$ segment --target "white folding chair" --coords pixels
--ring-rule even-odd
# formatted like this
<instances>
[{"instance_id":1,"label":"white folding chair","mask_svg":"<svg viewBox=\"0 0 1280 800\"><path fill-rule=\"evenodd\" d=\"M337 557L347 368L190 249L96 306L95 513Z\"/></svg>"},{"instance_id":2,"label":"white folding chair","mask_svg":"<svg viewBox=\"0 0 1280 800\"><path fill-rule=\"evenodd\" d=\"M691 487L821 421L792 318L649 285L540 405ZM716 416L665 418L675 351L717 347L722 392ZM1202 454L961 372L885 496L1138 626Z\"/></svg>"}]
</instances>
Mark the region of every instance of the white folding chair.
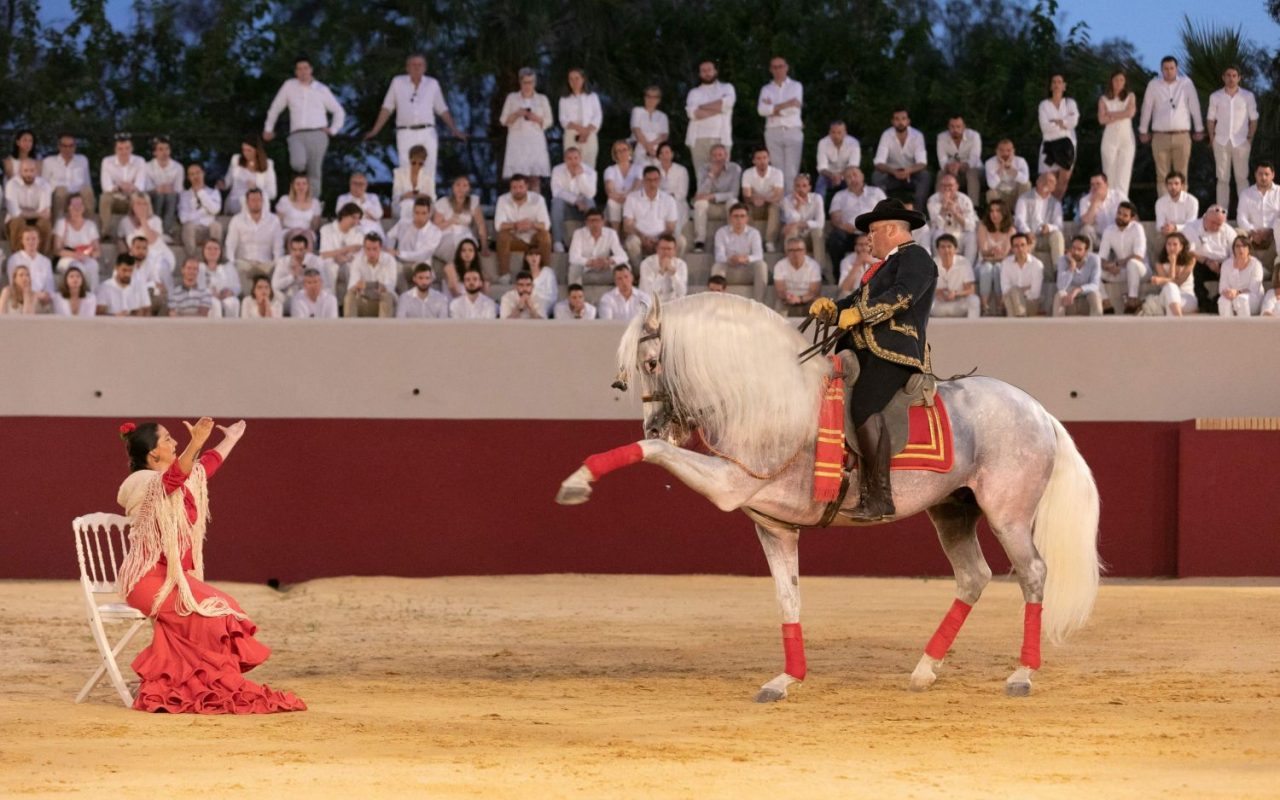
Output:
<instances>
[{"instance_id":1,"label":"white folding chair","mask_svg":"<svg viewBox=\"0 0 1280 800\"><path fill-rule=\"evenodd\" d=\"M134 698L122 675L116 659L146 621L145 615L123 602L116 591L115 584L119 567L128 549L127 529L131 521L127 517L106 513L95 513L76 518L73 522L82 589L91 632L100 654L100 663L74 700L81 703L106 674L125 705L131 706ZM121 639L113 647L107 636L103 621L132 623ZM99 602L99 595L111 595L113 602Z\"/></svg>"}]
</instances>

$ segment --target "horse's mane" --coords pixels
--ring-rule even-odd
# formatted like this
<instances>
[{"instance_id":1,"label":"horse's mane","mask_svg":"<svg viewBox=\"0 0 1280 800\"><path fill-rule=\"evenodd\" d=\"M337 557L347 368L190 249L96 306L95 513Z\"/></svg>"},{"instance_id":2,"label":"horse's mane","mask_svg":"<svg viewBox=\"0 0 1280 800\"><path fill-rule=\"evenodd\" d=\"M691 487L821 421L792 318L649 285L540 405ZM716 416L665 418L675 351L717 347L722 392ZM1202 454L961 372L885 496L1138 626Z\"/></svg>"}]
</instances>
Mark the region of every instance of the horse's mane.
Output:
<instances>
[{"instance_id":1,"label":"horse's mane","mask_svg":"<svg viewBox=\"0 0 1280 800\"><path fill-rule=\"evenodd\" d=\"M662 378L677 410L697 420L704 440L715 448L738 459L756 471L767 472L781 467L798 449L814 439L823 378L829 370L827 360L818 357L801 366L796 358L807 342L783 317L761 304L734 295L706 292L675 300L661 306ZM634 318L621 339L618 352L620 373L633 388L637 376L649 391L655 380L638 368L638 347L644 321L643 313Z\"/></svg>"}]
</instances>

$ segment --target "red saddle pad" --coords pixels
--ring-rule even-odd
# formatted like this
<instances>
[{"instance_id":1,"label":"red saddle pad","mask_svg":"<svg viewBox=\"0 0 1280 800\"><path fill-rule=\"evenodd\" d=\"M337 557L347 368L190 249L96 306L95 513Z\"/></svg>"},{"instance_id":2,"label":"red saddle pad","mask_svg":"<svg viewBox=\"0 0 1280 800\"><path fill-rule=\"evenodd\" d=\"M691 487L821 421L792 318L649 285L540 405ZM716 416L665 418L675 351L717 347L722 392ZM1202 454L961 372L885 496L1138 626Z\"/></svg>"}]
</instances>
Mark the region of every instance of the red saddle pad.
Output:
<instances>
[{"instance_id":1,"label":"red saddle pad","mask_svg":"<svg viewBox=\"0 0 1280 800\"><path fill-rule=\"evenodd\" d=\"M909 409L909 429L908 442L902 451L891 459L891 470L923 470L944 473L952 469L954 462L954 445L949 418L941 394L937 394L933 406L914 406Z\"/></svg>"}]
</instances>

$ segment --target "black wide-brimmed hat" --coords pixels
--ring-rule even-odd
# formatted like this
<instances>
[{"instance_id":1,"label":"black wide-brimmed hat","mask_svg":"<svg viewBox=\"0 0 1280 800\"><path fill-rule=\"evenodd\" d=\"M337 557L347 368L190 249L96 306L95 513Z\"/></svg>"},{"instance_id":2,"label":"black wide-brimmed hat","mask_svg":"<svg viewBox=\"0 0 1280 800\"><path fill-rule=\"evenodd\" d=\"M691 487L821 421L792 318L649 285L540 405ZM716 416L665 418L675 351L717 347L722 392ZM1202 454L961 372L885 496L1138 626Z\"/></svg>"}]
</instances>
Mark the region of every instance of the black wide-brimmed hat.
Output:
<instances>
[{"instance_id":1,"label":"black wide-brimmed hat","mask_svg":"<svg viewBox=\"0 0 1280 800\"><path fill-rule=\"evenodd\" d=\"M855 221L855 229L866 233L872 223L880 221L895 220L907 222L912 230L923 227L926 223L926 217L918 211L907 209L900 200L893 199L879 201L872 211L859 215Z\"/></svg>"}]
</instances>

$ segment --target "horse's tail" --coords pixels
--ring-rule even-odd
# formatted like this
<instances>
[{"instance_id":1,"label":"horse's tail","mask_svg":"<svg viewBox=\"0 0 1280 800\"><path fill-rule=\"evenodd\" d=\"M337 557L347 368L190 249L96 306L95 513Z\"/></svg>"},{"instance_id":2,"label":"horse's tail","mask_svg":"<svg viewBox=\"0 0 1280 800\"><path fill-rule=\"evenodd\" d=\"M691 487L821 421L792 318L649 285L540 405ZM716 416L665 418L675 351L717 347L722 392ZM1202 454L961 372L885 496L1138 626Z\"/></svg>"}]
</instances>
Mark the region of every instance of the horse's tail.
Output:
<instances>
[{"instance_id":1,"label":"horse's tail","mask_svg":"<svg viewBox=\"0 0 1280 800\"><path fill-rule=\"evenodd\" d=\"M1044 630L1051 643L1060 643L1073 631L1083 626L1090 616L1098 589L1101 567L1097 549L1100 504L1097 488L1090 469L1062 424L1050 415L1056 436L1056 452L1051 477L1037 506L1034 523L1034 542L1046 565L1043 607Z\"/></svg>"}]
</instances>

